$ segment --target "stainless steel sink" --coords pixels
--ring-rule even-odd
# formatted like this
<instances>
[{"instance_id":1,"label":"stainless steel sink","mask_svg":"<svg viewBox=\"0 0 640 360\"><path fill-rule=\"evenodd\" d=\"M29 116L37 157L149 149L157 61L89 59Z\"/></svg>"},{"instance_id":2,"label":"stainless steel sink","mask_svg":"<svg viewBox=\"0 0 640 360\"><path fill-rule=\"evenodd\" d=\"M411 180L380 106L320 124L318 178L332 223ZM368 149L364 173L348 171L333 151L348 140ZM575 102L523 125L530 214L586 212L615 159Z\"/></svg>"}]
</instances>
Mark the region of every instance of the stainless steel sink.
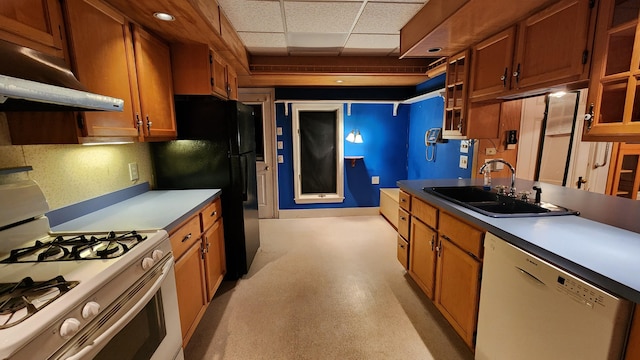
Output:
<instances>
[{"instance_id":1,"label":"stainless steel sink","mask_svg":"<svg viewBox=\"0 0 640 360\"><path fill-rule=\"evenodd\" d=\"M571 215L576 215L580 214L576 211L552 204L543 202L539 204L533 203L503 195L491 190L485 190L481 187L477 186L462 186L454 187L427 187L423 188L424 191L455 203L488 216L495 217L525 217Z\"/></svg>"}]
</instances>

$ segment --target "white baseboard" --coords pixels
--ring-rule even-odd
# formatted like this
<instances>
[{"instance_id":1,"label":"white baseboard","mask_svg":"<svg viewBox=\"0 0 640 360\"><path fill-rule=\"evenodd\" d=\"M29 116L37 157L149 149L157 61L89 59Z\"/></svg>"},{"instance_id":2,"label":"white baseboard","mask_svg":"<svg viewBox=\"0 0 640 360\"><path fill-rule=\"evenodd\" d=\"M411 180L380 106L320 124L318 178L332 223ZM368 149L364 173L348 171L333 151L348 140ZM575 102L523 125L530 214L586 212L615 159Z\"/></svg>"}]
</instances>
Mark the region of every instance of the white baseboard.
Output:
<instances>
[{"instance_id":1,"label":"white baseboard","mask_svg":"<svg viewBox=\"0 0 640 360\"><path fill-rule=\"evenodd\" d=\"M291 210L279 210L279 218L282 219L305 218L330 217L349 216L368 216L379 215L379 207L359 207L357 208L331 208L313 209Z\"/></svg>"}]
</instances>

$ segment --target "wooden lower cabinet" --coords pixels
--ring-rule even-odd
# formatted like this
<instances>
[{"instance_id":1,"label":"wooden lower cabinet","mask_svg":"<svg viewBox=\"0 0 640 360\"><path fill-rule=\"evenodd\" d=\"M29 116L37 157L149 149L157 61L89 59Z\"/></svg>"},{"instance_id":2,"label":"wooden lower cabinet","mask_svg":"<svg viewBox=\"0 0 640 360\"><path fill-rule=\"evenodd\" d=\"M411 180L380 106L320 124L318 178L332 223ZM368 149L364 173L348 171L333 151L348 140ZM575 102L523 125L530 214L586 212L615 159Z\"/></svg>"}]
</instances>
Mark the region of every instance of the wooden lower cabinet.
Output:
<instances>
[{"instance_id":1,"label":"wooden lower cabinet","mask_svg":"<svg viewBox=\"0 0 640 360\"><path fill-rule=\"evenodd\" d=\"M484 231L416 197L406 201L411 204L409 221L405 222L409 229L409 264L408 273L425 294L429 297L454 329L470 348L474 349L475 345L482 265ZM399 224L398 231L398 242L405 237ZM400 209L401 215L405 211Z\"/></svg>"},{"instance_id":2,"label":"wooden lower cabinet","mask_svg":"<svg viewBox=\"0 0 640 360\"><path fill-rule=\"evenodd\" d=\"M640 304L636 304L634 312L630 331L627 343L627 347L625 356L624 360L640 360Z\"/></svg>"},{"instance_id":3,"label":"wooden lower cabinet","mask_svg":"<svg viewBox=\"0 0 640 360\"><path fill-rule=\"evenodd\" d=\"M434 300L436 260L436 243L438 239L437 233L419 220L413 217L411 225L411 235L409 269L409 274L430 299Z\"/></svg>"},{"instance_id":4,"label":"wooden lower cabinet","mask_svg":"<svg viewBox=\"0 0 640 360\"><path fill-rule=\"evenodd\" d=\"M204 264L201 258L202 254L201 247L201 243L198 241L191 246L187 251L176 263L175 272L178 301L183 342L183 347L186 346L189 340L196 328L199 321L203 316L207 306L206 291L204 272Z\"/></svg>"},{"instance_id":5,"label":"wooden lower cabinet","mask_svg":"<svg viewBox=\"0 0 640 360\"><path fill-rule=\"evenodd\" d=\"M224 247L224 235L222 219L218 219L211 228L207 230L203 236L203 244L205 248L204 258L205 262L206 283L207 293L207 299L210 301L221 283L226 272L226 265Z\"/></svg>"},{"instance_id":6,"label":"wooden lower cabinet","mask_svg":"<svg viewBox=\"0 0 640 360\"><path fill-rule=\"evenodd\" d=\"M441 238L439 248L437 263L436 294L434 302L436 306L471 349L475 346L475 336L479 301L480 287L481 262L461 249L445 238Z\"/></svg>"},{"instance_id":7,"label":"wooden lower cabinet","mask_svg":"<svg viewBox=\"0 0 640 360\"><path fill-rule=\"evenodd\" d=\"M175 272L179 311L183 342L183 347L187 345L210 302L221 283L226 272L226 266L223 223L221 215L220 198L202 207L198 212L170 232L173 254L176 259Z\"/></svg>"}]
</instances>

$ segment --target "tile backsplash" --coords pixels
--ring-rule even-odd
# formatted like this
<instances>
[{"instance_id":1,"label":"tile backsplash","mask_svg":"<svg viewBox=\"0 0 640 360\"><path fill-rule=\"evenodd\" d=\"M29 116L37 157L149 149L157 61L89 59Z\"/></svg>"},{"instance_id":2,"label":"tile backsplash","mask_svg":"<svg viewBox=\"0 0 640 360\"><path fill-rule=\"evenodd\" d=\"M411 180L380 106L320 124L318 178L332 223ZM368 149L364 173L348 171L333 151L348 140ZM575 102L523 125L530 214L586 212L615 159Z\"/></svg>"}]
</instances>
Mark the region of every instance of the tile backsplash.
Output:
<instances>
[{"instance_id":1,"label":"tile backsplash","mask_svg":"<svg viewBox=\"0 0 640 360\"><path fill-rule=\"evenodd\" d=\"M25 166L32 166L33 170L26 174L16 175L29 178L36 181L42 189L49 203L50 208L54 209L102 195L144 182L152 182L152 167L148 143L133 143L135 144L90 146L74 145L34 145L22 146L0 145L0 168L7 168ZM128 164L136 162L138 166L139 178L136 182L129 179L129 173Z\"/></svg>"}]
</instances>

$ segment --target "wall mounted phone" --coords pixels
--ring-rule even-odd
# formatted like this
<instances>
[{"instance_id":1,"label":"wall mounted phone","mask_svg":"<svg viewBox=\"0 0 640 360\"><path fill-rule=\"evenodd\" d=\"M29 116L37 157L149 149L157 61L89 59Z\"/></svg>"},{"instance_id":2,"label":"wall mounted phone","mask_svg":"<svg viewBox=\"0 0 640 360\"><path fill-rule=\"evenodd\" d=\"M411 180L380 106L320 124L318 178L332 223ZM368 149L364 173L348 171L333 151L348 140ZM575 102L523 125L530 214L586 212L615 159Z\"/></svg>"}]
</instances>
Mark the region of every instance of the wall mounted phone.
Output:
<instances>
[{"instance_id":1,"label":"wall mounted phone","mask_svg":"<svg viewBox=\"0 0 640 360\"><path fill-rule=\"evenodd\" d=\"M441 128L432 128L425 132L426 160L429 161L435 161L436 143L441 140ZM429 150L431 147L431 153Z\"/></svg>"}]
</instances>

